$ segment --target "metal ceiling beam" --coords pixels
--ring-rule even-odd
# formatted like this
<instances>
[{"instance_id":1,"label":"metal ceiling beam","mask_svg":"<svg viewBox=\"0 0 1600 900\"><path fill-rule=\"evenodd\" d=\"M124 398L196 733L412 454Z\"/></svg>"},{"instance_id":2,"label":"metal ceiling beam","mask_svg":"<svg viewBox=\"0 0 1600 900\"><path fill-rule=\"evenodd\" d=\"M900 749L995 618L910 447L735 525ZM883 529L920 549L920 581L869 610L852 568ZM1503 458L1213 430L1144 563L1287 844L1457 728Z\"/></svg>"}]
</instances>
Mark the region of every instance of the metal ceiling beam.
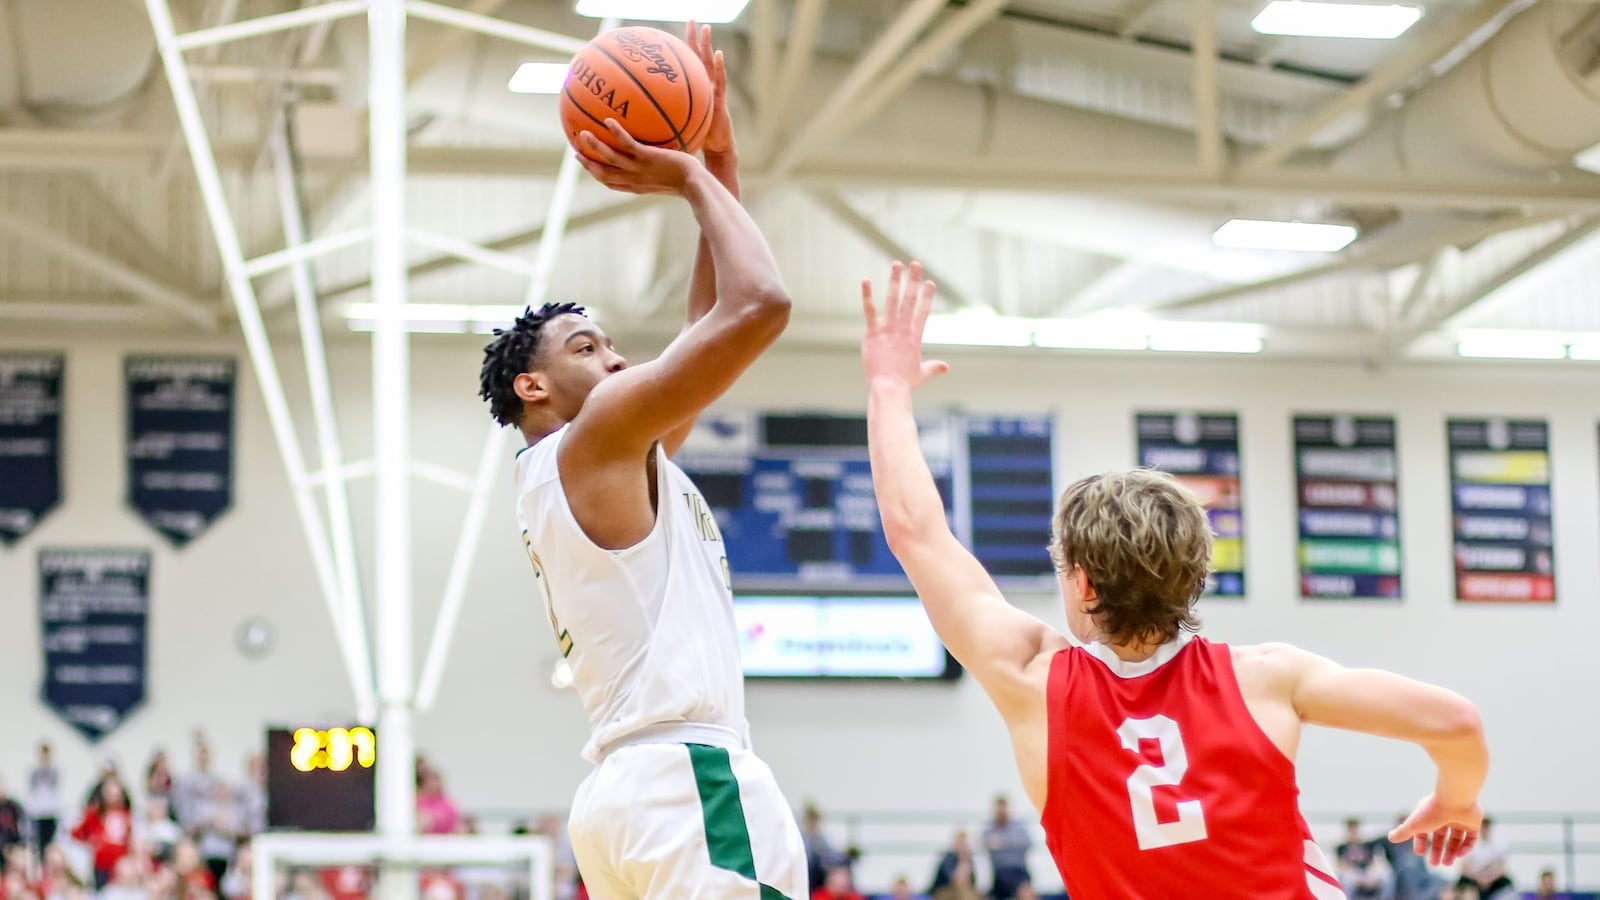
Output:
<instances>
[{"instance_id":1,"label":"metal ceiling beam","mask_svg":"<svg viewBox=\"0 0 1600 900\"><path fill-rule=\"evenodd\" d=\"M179 287L174 286L121 260L81 244L71 237L55 232L32 220L0 209L0 231L34 246L74 266L131 291L149 304L166 309L209 331L216 331L219 326L219 312L215 305Z\"/></svg>"},{"instance_id":2,"label":"metal ceiling beam","mask_svg":"<svg viewBox=\"0 0 1600 900\"><path fill-rule=\"evenodd\" d=\"M765 172L772 176L782 176L796 166L828 132L852 102L917 36L925 25L946 6L946 0L912 0L860 58L833 92L793 137L786 141Z\"/></svg>"},{"instance_id":3,"label":"metal ceiling beam","mask_svg":"<svg viewBox=\"0 0 1600 900\"><path fill-rule=\"evenodd\" d=\"M1432 310L1429 315L1406 329L1394 338L1396 346L1406 346L1418 338L1444 326L1490 298L1515 281L1549 262L1572 247L1600 231L1600 216L1592 216L1575 223L1567 230L1508 266L1483 285Z\"/></svg>"},{"instance_id":4,"label":"metal ceiling beam","mask_svg":"<svg viewBox=\"0 0 1600 900\"><path fill-rule=\"evenodd\" d=\"M1191 167L1168 169L1079 164L1068 160L1057 163L1005 163L969 158L914 161L856 158L813 161L784 180L800 186L854 186L915 188L933 190L985 190L1111 194L1175 201L1234 202L1273 199L1302 199L1411 208L1496 209L1523 208L1545 212L1600 210L1600 177L1585 177L1566 184L1528 181L1500 182L1466 179L1432 180L1412 178L1384 178L1297 170L1265 172L1257 176L1217 179L1204 178Z\"/></svg>"},{"instance_id":5,"label":"metal ceiling beam","mask_svg":"<svg viewBox=\"0 0 1600 900\"><path fill-rule=\"evenodd\" d=\"M148 309L135 303L119 302L100 299L86 300L80 295L56 299L11 295L0 295L0 321L68 322L124 325L149 321Z\"/></svg>"},{"instance_id":6,"label":"metal ceiling beam","mask_svg":"<svg viewBox=\"0 0 1600 900\"><path fill-rule=\"evenodd\" d=\"M1192 88L1195 117L1197 163L1202 172L1212 176L1220 175L1225 163L1223 138L1220 124L1218 78L1219 65L1216 0L1193 0L1194 27L1193 44L1194 74Z\"/></svg>"},{"instance_id":7,"label":"metal ceiling beam","mask_svg":"<svg viewBox=\"0 0 1600 900\"><path fill-rule=\"evenodd\" d=\"M1481 0L1472 9L1455 21L1435 31L1424 33L1403 51L1387 59L1367 75L1360 83L1330 100L1238 166L1243 172L1253 172L1282 163L1311 138L1346 115L1359 110L1418 76L1426 67L1450 51L1519 0Z\"/></svg>"},{"instance_id":8,"label":"metal ceiling beam","mask_svg":"<svg viewBox=\"0 0 1600 900\"><path fill-rule=\"evenodd\" d=\"M1486 221L1469 223L1449 231L1399 243L1379 244L1349 250L1330 262L1256 282L1208 291L1155 304L1149 309L1168 311L1197 309L1271 290L1279 289L1342 273L1401 265L1411 262L1444 246L1473 244L1495 234L1540 224L1550 218L1529 218L1519 214Z\"/></svg>"},{"instance_id":9,"label":"metal ceiling beam","mask_svg":"<svg viewBox=\"0 0 1600 900\"><path fill-rule=\"evenodd\" d=\"M753 0L751 5L750 48L750 74L746 86L748 95L756 112L755 125L758 134L763 127L771 106L772 96L775 90L778 64L776 0Z\"/></svg>"},{"instance_id":10,"label":"metal ceiling beam","mask_svg":"<svg viewBox=\"0 0 1600 900\"><path fill-rule=\"evenodd\" d=\"M821 136L821 140L849 133L897 97L946 52L958 45L979 28L996 18L1009 0L974 0L943 22L924 39L898 60L892 68L882 75L872 79L870 88L838 115L838 121Z\"/></svg>"},{"instance_id":11,"label":"metal ceiling beam","mask_svg":"<svg viewBox=\"0 0 1600 900\"><path fill-rule=\"evenodd\" d=\"M813 160L781 179L781 183L835 188L861 185L936 190L1011 190L1113 194L1183 201L1238 201L1284 199L1312 199L1338 203L1427 208L1491 209L1524 208L1539 212L1586 212L1600 210L1600 176L1569 175L1566 180L1378 178L1355 174L1293 169L1215 179L1203 177L1191 167L1165 169L1080 164L1072 161L1013 163L964 157L907 161L862 158ZM135 132L67 132L0 129L0 170L56 170L60 171L145 169L160 156L166 137ZM536 150L494 147L416 147L410 148L410 171L415 174L533 178L554 176L567 152L558 148ZM243 169L252 164L255 144L220 144L214 153L219 162ZM307 159L308 171L361 172L361 160ZM756 172L745 179L754 187L776 183Z\"/></svg>"},{"instance_id":12,"label":"metal ceiling beam","mask_svg":"<svg viewBox=\"0 0 1600 900\"><path fill-rule=\"evenodd\" d=\"M1441 249L1428 257L1420 266L1416 276L1394 317L1394 321L1402 323L1410 321L1421 303L1426 296L1439 270L1444 264L1447 250Z\"/></svg>"},{"instance_id":13,"label":"metal ceiling beam","mask_svg":"<svg viewBox=\"0 0 1600 900\"><path fill-rule=\"evenodd\" d=\"M834 192L820 189L812 189L807 191L809 197L842 224L888 257L908 262L922 258L886 233L875 223L857 211ZM975 304L950 280L943 277L924 261L924 271L929 279L938 283L941 297L952 305L960 307L971 307Z\"/></svg>"},{"instance_id":14,"label":"metal ceiling beam","mask_svg":"<svg viewBox=\"0 0 1600 900\"><path fill-rule=\"evenodd\" d=\"M1053 312L1053 317L1070 317L1121 304L1123 294L1137 281L1151 271L1151 266L1140 261L1127 260L1115 264L1089 282L1065 301Z\"/></svg>"},{"instance_id":15,"label":"metal ceiling beam","mask_svg":"<svg viewBox=\"0 0 1600 900\"><path fill-rule=\"evenodd\" d=\"M606 223L658 205L661 201L657 197L642 196L631 198L571 216L565 230L569 233ZM479 247L492 251L505 251L541 240L547 228L542 224L538 226L479 243ZM444 254L415 264L408 269L408 278L414 278L463 264L459 256L452 254ZM324 301L366 288L371 284L369 277L326 288L322 293Z\"/></svg>"},{"instance_id":16,"label":"metal ceiling beam","mask_svg":"<svg viewBox=\"0 0 1600 900\"><path fill-rule=\"evenodd\" d=\"M1122 24L1118 28L1118 36L1124 39L1131 39L1137 36L1156 11L1162 4L1163 0L1137 0L1127 13Z\"/></svg>"},{"instance_id":17,"label":"metal ceiling beam","mask_svg":"<svg viewBox=\"0 0 1600 900\"><path fill-rule=\"evenodd\" d=\"M758 147L765 160L774 158L777 148L775 143L792 99L800 84L805 83L812 61L817 37L827 0L797 0L787 32L788 36L776 82L770 91L758 117Z\"/></svg>"},{"instance_id":18,"label":"metal ceiling beam","mask_svg":"<svg viewBox=\"0 0 1600 900\"><path fill-rule=\"evenodd\" d=\"M421 78L470 41L471 34L463 29L446 27L434 34L430 40L419 41L409 50L406 77L408 86L416 84ZM462 9L470 14L493 17L507 0L472 0Z\"/></svg>"}]
</instances>

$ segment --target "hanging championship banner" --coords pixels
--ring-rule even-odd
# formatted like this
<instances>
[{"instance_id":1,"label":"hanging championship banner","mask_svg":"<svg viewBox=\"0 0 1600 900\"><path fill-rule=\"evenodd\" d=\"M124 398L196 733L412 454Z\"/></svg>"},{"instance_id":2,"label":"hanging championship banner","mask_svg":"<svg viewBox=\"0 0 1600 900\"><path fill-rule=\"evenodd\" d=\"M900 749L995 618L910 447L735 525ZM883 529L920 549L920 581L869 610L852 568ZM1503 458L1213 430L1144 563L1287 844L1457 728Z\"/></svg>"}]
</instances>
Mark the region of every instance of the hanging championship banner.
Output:
<instances>
[{"instance_id":1,"label":"hanging championship banner","mask_svg":"<svg viewBox=\"0 0 1600 900\"><path fill-rule=\"evenodd\" d=\"M231 358L201 357L129 357L125 363L128 398L128 469L130 505L152 526L180 548L204 531L231 505L232 447L235 363Z\"/></svg>"},{"instance_id":2,"label":"hanging championship banner","mask_svg":"<svg viewBox=\"0 0 1600 900\"><path fill-rule=\"evenodd\" d=\"M1547 423L1541 420L1451 419L1447 424L1454 532L1457 601L1500 602L1555 602L1553 544L1551 472Z\"/></svg>"},{"instance_id":3,"label":"hanging championship banner","mask_svg":"<svg viewBox=\"0 0 1600 900\"><path fill-rule=\"evenodd\" d=\"M1295 416L1293 426L1299 508L1299 567L1302 598L1398 599L1402 596L1395 421L1392 417Z\"/></svg>"},{"instance_id":4,"label":"hanging championship banner","mask_svg":"<svg viewBox=\"0 0 1600 900\"><path fill-rule=\"evenodd\" d=\"M120 725L145 699L148 598L150 555L146 550L79 550L55 549L39 551L41 633L44 669L41 696L43 702L90 741L97 741Z\"/></svg>"},{"instance_id":5,"label":"hanging championship banner","mask_svg":"<svg viewBox=\"0 0 1600 900\"><path fill-rule=\"evenodd\" d=\"M1136 416L1139 465L1166 471L1196 494L1206 507L1215 536L1211 573L1207 580L1206 593L1222 596L1243 596L1245 588L1240 452L1238 438L1238 418L1236 414L1142 413Z\"/></svg>"},{"instance_id":6,"label":"hanging championship banner","mask_svg":"<svg viewBox=\"0 0 1600 900\"><path fill-rule=\"evenodd\" d=\"M64 357L58 354L10 353L0 355L0 542L10 545L27 535L61 499L60 433L61 395Z\"/></svg>"}]
</instances>

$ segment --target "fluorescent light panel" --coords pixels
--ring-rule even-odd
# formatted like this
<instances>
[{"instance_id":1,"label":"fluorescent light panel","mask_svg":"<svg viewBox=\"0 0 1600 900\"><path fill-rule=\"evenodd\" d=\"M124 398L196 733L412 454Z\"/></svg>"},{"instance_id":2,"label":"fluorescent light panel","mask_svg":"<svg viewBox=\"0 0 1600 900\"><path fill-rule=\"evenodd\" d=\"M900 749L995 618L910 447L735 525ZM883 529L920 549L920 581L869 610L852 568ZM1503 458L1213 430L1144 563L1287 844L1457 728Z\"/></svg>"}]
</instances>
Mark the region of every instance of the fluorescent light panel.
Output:
<instances>
[{"instance_id":1,"label":"fluorescent light panel","mask_svg":"<svg viewBox=\"0 0 1600 900\"><path fill-rule=\"evenodd\" d=\"M1151 325L1148 348L1157 351L1180 352L1236 353L1259 353L1263 347L1262 328L1249 324L1202 322L1158 322Z\"/></svg>"},{"instance_id":2,"label":"fluorescent light panel","mask_svg":"<svg viewBox=\"0 0 1600 900\"><path fill-rule=\"evenodd\" d=\"M1553 332L1514 330L1472 330L1458 333L1457 353L1460 357L1469 358L1552 360L1567 358L1568 353L1568 336Z\"/></svg>"},{"instance_id":3,"label":"fluorescent light panel","mask_svg":"<svg viewBox=\"0 0 1600 900\"><path fill-rule=\"evenodd\" d=\"M578 0L576 10L578 14L595 18L613 17L625 20L685 22L691 20L703 24L719 24L733 22L740 14L750 0Z\"/></svg>"},{"instance_id":4,"label":"fluorescent light panel","mask_svg":"<svg viewBox=\"0 0 1600 900\"><path fill-rule=\"evenodd\" d=\"M1597 144L1575 155L1573 162L1576 167L1595 174L1600 174L1600 144Z\"/></svg>"},{"instance_id":5,"label":"fluorescent light panel","mask_svg":"<svg viewBox=\"0 0 1600 900\"><path fill-rule=\"evenodd\" d=\"M1043 348L1141 351L1147 349L1149 336L1146 328L1140 325L1086 320L1041 320L1036 324L1033 334L1033 345Z\"/></svg>"},{"instance_id":6,"label":"fluorescent light panel","mask_svg":"<svg viewBox=\"0 0 1600 900\"><path fill-rule=\"evenodd\" d=\"M1255 31L1265 34L1336 38L1369 39L1393 39L1406 31L1421 18L1422 10L1415 6L1328 2L1313 2L1309 0L1273 0L1251 23Z\"/></svg>"},{"instance_id":7,"label":"fluorescent light panel","mask_svg":"<svg viewBox=\"0 0 1600 900\"><path fill-rule=\"evenodd\" d=\"M1028 347L1032 343L1034 323L1028 319L987 314L964 313L930 315L925 325L923 339L925 344L965 346Z\"/></svg>"},{"instance_id":8,"label":"fluorescent light panel","mask_svg":"<svg viewBox=\"0 0 1600 900\"><path fill-rule=\"evenodd\" d=\"M1213 235L1213 241L1216 245L1229 248L1333 253L1342 250L1354 240L1358 233L1356 228L1348 225L1244 219L1233 219L1218 228Z\"/></svg>"},{"instance_id":9,"label":"fluorescent light panel","mask_svg":"<svg viewBox=\"0 0 1600 900\"><path fill-rule=\"evenodd\" d=\"M527 62L521 64L508 82L508 89L515 93L540 94L559 94L564 86L569 67L569 63Z\"/></svg>"},{"instance_id":10,"label":"fluorescent light panel","mask_svg":"<svg viewBox=\"0 0 1600 900\"><path fill-rule=\"evenodd\" d=\"M524 307L507 305L408 304L399 312L406 331L413 333L490 333L496 328L508 327L524 312ZM356 303L345 306L343 314L351 331L373 331L379 316L378 306L370 303Z\"/></svg>"}]
</instances>

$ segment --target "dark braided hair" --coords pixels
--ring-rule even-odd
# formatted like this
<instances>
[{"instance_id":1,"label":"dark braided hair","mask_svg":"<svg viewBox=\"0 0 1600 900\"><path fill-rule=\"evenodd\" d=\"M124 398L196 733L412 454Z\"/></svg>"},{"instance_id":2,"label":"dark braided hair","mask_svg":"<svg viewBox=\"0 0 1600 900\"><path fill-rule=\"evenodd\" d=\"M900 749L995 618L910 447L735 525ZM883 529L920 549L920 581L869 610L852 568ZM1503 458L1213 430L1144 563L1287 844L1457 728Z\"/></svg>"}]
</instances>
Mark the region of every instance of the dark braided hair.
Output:
<instances>
[{"instance_id":1,"label":"dark braided hair","mask_svg":"<svg viewBox=\"0 0 1600 900\"><path fill-rule=\"evenodd\" d=\"M485 347L480 376L480 397L489 401L491 414L502 426L521 424L522 402L515 392L514 383L517 376L528 371L540 349L542 327L552 319L565 314L586 315L585 309L573 302L562 303L546 303L536 311L528 308L509 329L494 329L494 339Z\"/></svg>"}]
</instances>

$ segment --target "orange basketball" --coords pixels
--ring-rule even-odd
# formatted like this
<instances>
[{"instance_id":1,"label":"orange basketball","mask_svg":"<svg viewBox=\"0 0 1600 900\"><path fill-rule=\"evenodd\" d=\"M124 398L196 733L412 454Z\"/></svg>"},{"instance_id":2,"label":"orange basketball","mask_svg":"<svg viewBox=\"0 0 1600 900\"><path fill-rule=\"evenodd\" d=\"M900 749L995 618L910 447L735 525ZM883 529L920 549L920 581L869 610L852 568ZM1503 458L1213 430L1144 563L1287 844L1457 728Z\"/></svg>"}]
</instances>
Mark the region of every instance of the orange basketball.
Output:
<instances>
[{"instance_id":1,"label":"orange basketball","mask_svg":"<svg viewBox=\"0 0 1600 900\"><path fill-rule=\"evenodd\" d=\"M575 149L578 134L587 130L604 143L614 146L614 140L602 123L612 117L638 142L693 153L699 150L709 124L714 87L702 61L685 42L662 30L641 26L621 27L597 37L576 54L570 65L559 103L562 126Z\"/></svg>"}]
</instances>

